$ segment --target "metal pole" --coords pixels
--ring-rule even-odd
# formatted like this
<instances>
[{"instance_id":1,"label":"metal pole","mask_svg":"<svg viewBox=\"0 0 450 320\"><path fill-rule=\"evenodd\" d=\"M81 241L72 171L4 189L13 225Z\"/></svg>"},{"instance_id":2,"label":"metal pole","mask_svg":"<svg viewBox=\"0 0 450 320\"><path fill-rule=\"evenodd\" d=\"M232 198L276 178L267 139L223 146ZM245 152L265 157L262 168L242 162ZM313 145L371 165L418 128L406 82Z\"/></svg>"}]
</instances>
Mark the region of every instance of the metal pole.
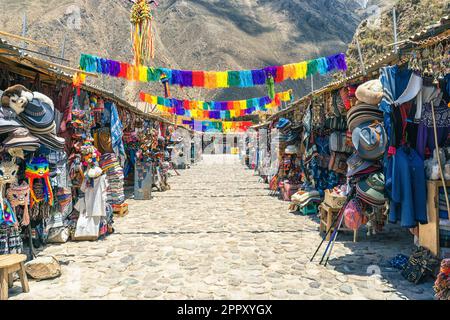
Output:
<instances>
[{"instance_id":1,"label":"metal pole","mask_svg":"<svg viewBox=\"0 0 450 320\"><path fill-rule=\"evenodd\" d=\"M356 37L356 42L359 56L361 67L361 69L364 75L366 75L366 70L364 62L360 45L358 37L359 37L359 33Z\"/></svg>"},{"instance_id":2,"label":"metal pole","mask_svg":"<svg viewBox=\"0 0 450 320\"><path fill-rule=\"evenodd\" d=\"M395 45L394 46L394 52L396 53L398 52L398 48L397 41L398 43L397 34L397 24L396 13L396 9L394 5L393 10L393 23L394 41Z\"/></svg>"},{"instance_id":3,"label":"metal pole","mask_svg":"<svg viewBox=\"0 0 450 320\"><path fill-rule=\"evenodd\" d=\"M311 78L311 92L314 92L314 78L312 73Z\"/></svg>"},{"instance_id":4,"label":"metal pole","mask_svg":"<svg viewBox=\"0 0 450 320\"><path fill-rule=\"evenodd\" d=\"M26 13L23 13L22 22L22 37L25 37L26 36L27 28L27 18ZM24 41L22 47L26 48L27 47L27 43L25 42Z\"/></svg>"},{"instance_id":5,"label":"metal pole","mask_svg":"<svg viewBox=\"0 0 450 320\"><path fill-rule=\"evenodd\" d=\"M61 49L61 59L64 59L65 53L66 37L66 35L64 35L64 36Z\"/></svg>"}]
</instances>

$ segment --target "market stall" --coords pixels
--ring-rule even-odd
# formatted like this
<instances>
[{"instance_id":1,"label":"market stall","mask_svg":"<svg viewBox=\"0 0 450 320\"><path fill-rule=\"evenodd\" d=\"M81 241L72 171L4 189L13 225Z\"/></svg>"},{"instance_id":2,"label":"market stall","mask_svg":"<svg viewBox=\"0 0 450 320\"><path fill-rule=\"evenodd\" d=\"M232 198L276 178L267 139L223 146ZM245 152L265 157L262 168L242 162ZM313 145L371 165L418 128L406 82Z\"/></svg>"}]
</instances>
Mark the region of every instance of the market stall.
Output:
<instances>
[{"instance_id":1,"label":"market stall","mask_svg":"<svg viewBox=\"0 0 450 320\"><path fill-rule=\"evenodd\" d=\"M406 259L401 267L404 277L417 283L436 266L432 257L448 258L450 254L448 239L449 227L450 146L449 133L450 126L449 107L450 88L449 31L449 18L443 18L439 23L419 33L399 47L398 52L387 55L366 68L366 72L353 75L315 91L295 103L289 108L271 116L268 120L273 142L277 142L278 148L275 152L279 161L277 172L269 177L269 189L278 192L280 198L291 202L289 208L293 212L320 216L320 230L327 241L332 244L340 231L352 231L357 242L357 231L365 226L367 236L380 233L388 223L398 224L414 236L416 244L420 246L410 260ZM328 261L333 246L328 245L321 261ZM417 267L417 261L429 264L428 272Z\"/></svg>"},{"instance_id":2,"label":"market stall","mask_svg":"<svg viewBox=\"0 0 450 320\"><path fill-rule=\"evenodd\" d=\"M113 94L92 86L81 84L74 84L71 76L53 67L51 62L28 56L1 39L0 62L0 138L1 178L0 207L1 211L0 254L23 253L23 242L29 247L29 258L33 257L33 250L49 243L62 243L70 240L96 240L113 232L114 215L123 217L128 211L125 190L127 183L134 188L135 182L142 187L146 177L136 168L136 163L154 163L150 175L160 172L166 161L164 157L171 134L169 128L172 124L160 117L144 113ZM166 178L163 172L161 180Z\"/></svg>"}]
</instances>

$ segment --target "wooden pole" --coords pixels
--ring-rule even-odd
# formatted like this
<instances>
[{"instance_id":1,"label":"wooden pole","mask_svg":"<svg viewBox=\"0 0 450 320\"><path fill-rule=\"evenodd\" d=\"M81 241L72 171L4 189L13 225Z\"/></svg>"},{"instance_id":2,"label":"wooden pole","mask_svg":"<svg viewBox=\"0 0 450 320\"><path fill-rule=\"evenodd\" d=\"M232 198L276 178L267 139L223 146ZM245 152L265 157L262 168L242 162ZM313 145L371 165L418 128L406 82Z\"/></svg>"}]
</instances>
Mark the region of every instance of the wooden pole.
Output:
<instances>
[{"instance_id":1,"label":"wooden pole","mask_svg":"<svg viewBox=\"0 0 450 320\"><path fill-rule=\"evenodd\" d=\"M439 153L439 148L438 144L437 131L435 114L435 110L433 101L431 101L432 114L433 122L433 127L435 142L436 151L437 155L439 170L441 179L443 186L444 192L447 208L448 215L450 216L450 207L445 179L442 169L441 159Z\"/></svg>"},{"instance_id":2,"label":"wooden pole","mask_svg":"<svg viewBox=\"0 0 450 320\"><path fill-rule=\"evenodd\" d=\"M397 24L396 13L396 9L394 5L393 10L393 25L394 41L395 45L394 46L394 52L396 53L398 52L398 48L397 41L398 43L397 34Z\"/></svg>"},{"instance_id":3,"label":"wooden pole","mask_svg":"<svg viewBox=\"0 0 450 320\"><path fill-rule=\"evenodd\" d=\"M57 47L50 45L46 43L41 42L21 36L15 35L7 32L1 31L0 30L0 35L1 35L12 38L25 41L25 42L48 47L57 49Z\"/></svg>"},{"instance_id":4,"label":"wooden pole","mask_svg":"<svg viewBox=\"0 0 450 320\"><path fill-rule=\"evenodd\" d=\"M358 52L359 57L361 66L361 70L364 75L367 75L366 70L364 62L360 45L358 37L359 37L359 34L357 34L356 39L356 41Z\"/></svg>"},{"instance_id":5,"label":"wooden pole","mask_svg":"<svg viewBox=\"0 0 450 320\"><path fill-rule=\"evenodd\" d=\"M27 18L26 13L24 13L22 19L22 37L24 37L25 39L27 28ZM26 42L24 42L22 46L25 47L27 46Z\"/></svg>"}]
</instances>

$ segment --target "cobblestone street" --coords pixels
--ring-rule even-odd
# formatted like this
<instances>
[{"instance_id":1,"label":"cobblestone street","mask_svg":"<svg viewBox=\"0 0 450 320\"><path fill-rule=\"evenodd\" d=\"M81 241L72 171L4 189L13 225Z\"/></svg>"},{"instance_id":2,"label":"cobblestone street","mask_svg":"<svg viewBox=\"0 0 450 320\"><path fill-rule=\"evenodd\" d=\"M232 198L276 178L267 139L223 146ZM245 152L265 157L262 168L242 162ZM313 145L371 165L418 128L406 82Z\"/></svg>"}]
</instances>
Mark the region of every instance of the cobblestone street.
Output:
<instances>
[{"instance_id":1,"label":"cobblestone street","mask_svg":"<svg viewBox=\"0 0 450 320\"><path fill-rule=\"evenodd\" d=\"M11 299L433 299L432 282L416 286L403 279L398 270L389 268L388 260L400 253L409 255L413 248L411 235L405 230L390 226L383 233L368 238L362 230L357 243L352 243L352 234L339 235L328 267L319 266L320 252L314 263L309 260L320 241L317 218L300 216L288 212L288 203L269 196L267 188L252 171L243 166L236 157L222 158L218 156L205 156L205 160L170 178L171 190L163 193L153 193L154 199L147 201L128 200L130 211L127 217L115 219L115 234L97 242L71 242L61 245L49 245L39 255L54 255L62 264L62 276L53 280L37 282L30 281L30 293L21 293L19 281L10 292ZM369 277L367 269L380 270L380 275Z\"/></svg>"}]
</instances>

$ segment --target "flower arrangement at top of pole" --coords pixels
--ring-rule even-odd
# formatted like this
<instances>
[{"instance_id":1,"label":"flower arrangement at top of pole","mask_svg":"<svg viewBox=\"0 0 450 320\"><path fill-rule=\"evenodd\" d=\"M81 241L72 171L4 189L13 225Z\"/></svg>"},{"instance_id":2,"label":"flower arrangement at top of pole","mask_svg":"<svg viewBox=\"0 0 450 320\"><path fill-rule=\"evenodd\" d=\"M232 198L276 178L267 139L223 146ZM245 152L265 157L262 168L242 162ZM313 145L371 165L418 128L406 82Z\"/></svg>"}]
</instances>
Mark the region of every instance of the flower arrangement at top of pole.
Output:
<instances>
[{"instance_id":1,"label":"flower arrangement at top of pole","mask_svg":"<svg viewBox=\"0 0 450 320\"><path fill-rule=\"evenodd\" d=\"M158 6L157 1L139 0L129 0L134 3L131 10L131 36L135 62L135 65L142 65L149 64L150 60L154 58L154 47L152 29L152 23L153 17L151 8L151 4Z\"/></svg>"}]
</instances>

